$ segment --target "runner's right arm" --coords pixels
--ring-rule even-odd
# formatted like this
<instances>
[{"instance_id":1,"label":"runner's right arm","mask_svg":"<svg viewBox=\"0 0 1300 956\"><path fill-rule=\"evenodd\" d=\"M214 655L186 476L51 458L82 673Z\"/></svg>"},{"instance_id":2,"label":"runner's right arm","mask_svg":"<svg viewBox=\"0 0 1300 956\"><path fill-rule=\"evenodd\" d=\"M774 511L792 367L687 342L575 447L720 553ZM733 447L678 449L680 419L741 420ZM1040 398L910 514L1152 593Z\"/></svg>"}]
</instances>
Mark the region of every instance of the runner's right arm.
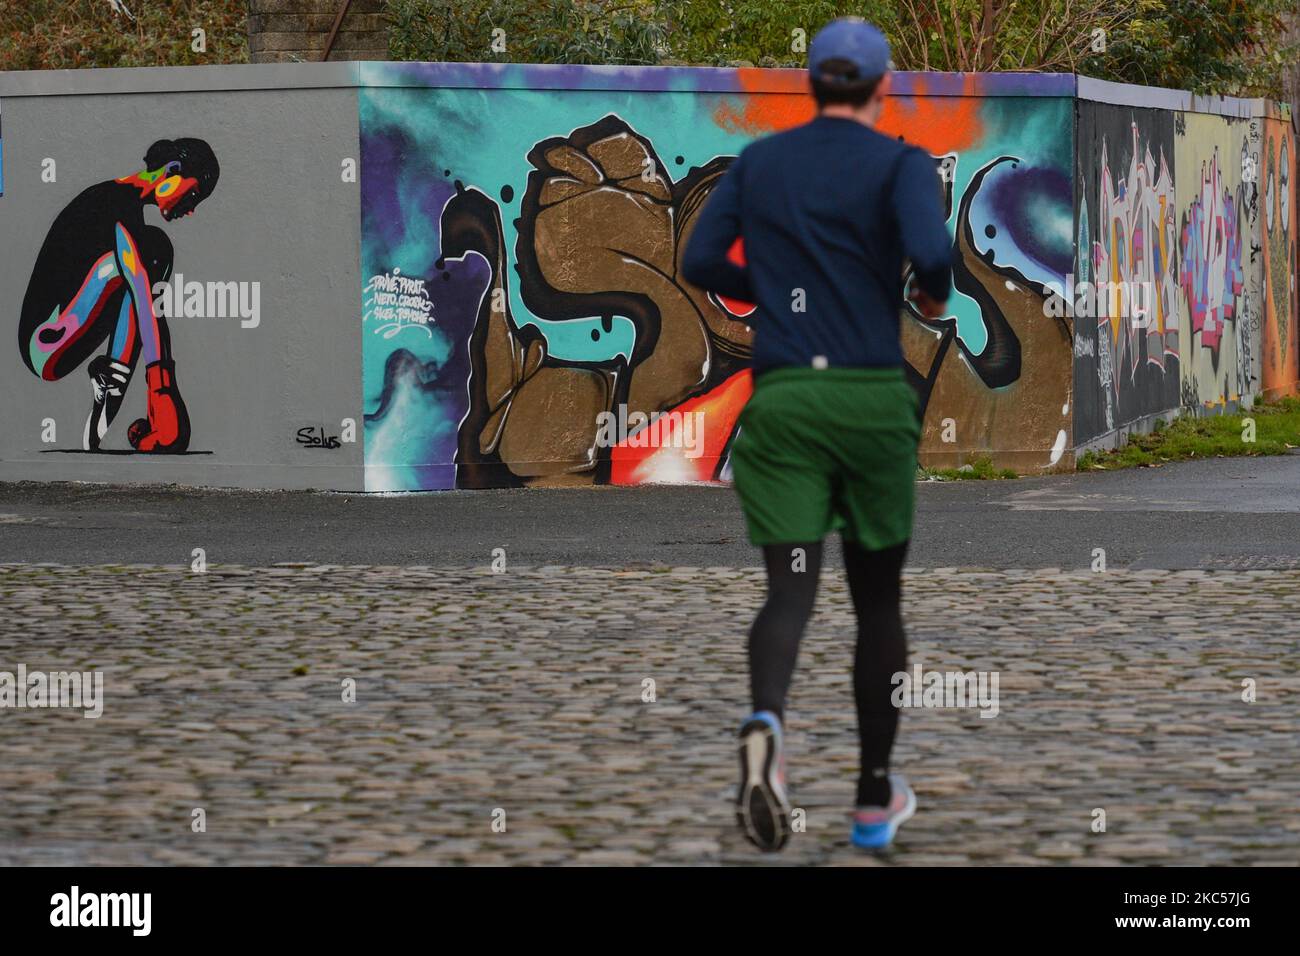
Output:
<instances>
[{"instance_id":1,"label":"runner's right arm","mask_svg":"<svg viewBox=\"0 0 1300 956\"><path fill-rule=\"evenodd\" d=\"M932 159L920 149L909 148L899 162L893 190L893 208L899 228L904 253L913 264L915 281L920 290L937 303L945 303L952 291L952 240L947 230L941 191L937 186L937 175Z\"/></svg>"},{"instance_id":2,"label":"runner's right arm","mask_svg":"<svg viewBox=\"0 0 1300 956\"><path fill-rule=\"evenodd\" d=\"M682 261L682 274L690 282L706 290L743 301L754 301L748 281L745 268L736 264L727 257L735 241L741 234L740 171L741 157L737 157L708 197L689 240Z\"/></svg>"}]
</instances>

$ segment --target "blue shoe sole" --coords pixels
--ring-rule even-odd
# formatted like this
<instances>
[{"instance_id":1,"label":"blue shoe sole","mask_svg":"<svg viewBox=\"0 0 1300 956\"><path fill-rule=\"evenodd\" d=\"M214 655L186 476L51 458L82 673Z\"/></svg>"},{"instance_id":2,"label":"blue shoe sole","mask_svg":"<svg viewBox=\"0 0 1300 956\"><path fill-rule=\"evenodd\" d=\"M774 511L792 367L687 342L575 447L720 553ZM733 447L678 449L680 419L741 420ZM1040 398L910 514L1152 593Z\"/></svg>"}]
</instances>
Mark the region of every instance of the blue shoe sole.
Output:
<instances>
[{"instance_id":1,"label":"blue shoe sole","mask_svg":"<svg viewBox=\"0 0 1300 956\"><path fill-rule=\"evenodd\" d=\"M914 815L916 807L915 793L909 789L907 802L901 811L894 817L887 821L876 824L865 824L854 822L850 836L851 843L858 848L872 850L885 848L891 845L900 826Z\"/></svg>"}]
</instances>

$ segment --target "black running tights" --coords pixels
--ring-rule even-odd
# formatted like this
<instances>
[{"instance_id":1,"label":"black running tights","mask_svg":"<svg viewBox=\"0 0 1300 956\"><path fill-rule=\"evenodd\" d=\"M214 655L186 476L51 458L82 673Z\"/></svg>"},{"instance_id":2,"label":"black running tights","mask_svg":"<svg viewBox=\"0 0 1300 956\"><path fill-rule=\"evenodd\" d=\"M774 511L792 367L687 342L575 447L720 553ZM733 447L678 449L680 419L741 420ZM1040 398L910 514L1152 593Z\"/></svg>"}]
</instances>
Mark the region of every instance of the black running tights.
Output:
<instances>
[{"instance_id":1,"label":"black running tights","mask_svg":"<svg viewBox=\"0 0 1300 956\"><path fill-rule=\"evenodd\" d=\"M894 674L905 670L906 646L900 611L901 574L908 543L872 552L845 541L844 562L858 623L854 670L854 688L859 728L861 768L857 793L857 804L879 806L889 802L888 763L899 716L891 701ZM768 546L763 549L768 579L768 596L750 631L748 650L754 710L769 710L784 718L785 701L795 665L801 637L813 610L823 554L822 542Z\"/></svg>"}]
</instances>

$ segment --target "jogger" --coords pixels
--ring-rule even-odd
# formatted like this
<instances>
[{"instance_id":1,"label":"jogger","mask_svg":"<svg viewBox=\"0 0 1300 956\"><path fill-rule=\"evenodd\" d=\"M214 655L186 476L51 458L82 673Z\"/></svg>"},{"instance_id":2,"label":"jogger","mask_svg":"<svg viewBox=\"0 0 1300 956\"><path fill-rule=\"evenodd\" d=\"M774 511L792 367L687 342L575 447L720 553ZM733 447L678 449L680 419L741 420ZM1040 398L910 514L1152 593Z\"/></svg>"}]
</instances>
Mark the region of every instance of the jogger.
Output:
<instances>
[{"instance_id":1,"label":"jogger","mask_svg":"<svg viewBox=\"0 0 1300 956\"><path fill-rule=\"evenodd\" d=\"M946 231L940 182L931 156L874 130L889 83L889 48L882 34L860 18L841 18L819 32L809 49L809 71L820 114L809 124L753 143L741 153L709 199L685 251L685 278L715 293L754 303L754 394L741 415L732 454L733 475L751 541L762 548L768 577L768 596L751 629L748 649L754 714L742 724L737 817L750 840L763 849L779 849L790 836L783 730L786 699L803 632L813 611L826 534L841 532L846 572L858 622L854 677L861 760L851 841L862 848L885 847L915 808L915 796L901 776L888 771L899 716L892 705L893 675L906 669L906 645L901 616L901 572L911 535L920 422L917 395L904 376L898 321L905 294L923 316L941 318L951 287L951 239ZM744 242L744 267L728 255L737 238ZM904 291L905 258L912 260L914 285Z\"/></svg>"}]
</instances>

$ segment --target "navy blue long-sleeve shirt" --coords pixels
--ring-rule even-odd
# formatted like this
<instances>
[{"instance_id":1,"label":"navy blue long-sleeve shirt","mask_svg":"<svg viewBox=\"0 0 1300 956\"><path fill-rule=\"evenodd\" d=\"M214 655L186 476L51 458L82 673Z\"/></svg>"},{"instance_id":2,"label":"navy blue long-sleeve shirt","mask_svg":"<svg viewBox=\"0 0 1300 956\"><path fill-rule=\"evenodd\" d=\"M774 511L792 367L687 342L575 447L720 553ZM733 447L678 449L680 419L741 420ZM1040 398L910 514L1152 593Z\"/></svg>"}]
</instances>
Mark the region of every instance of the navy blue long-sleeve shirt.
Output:
<instances>
[{"instance_id":1,"label":"navy blue long-sleeve shirt","mask_svg":"<svg viewBox=\"0 0 1300 956\"><path fill-rule=\"evenodd\" d=\"M904 258L911 259L919 288L938 301L947 300L951 289L952 240L947 231L942 190L933 159L924 152L850 119L820 116L806 124L747 145L708 198L685 250L682 267L686 280L721 295L754 303L757 309L747 321L755 330L753 365L756 372L775 367L820 364L836 367L897 367L903 363L899 334ZM737 266L726 257L737 236L742 239L746 266Z\"/></svg>"}]
</instances>

